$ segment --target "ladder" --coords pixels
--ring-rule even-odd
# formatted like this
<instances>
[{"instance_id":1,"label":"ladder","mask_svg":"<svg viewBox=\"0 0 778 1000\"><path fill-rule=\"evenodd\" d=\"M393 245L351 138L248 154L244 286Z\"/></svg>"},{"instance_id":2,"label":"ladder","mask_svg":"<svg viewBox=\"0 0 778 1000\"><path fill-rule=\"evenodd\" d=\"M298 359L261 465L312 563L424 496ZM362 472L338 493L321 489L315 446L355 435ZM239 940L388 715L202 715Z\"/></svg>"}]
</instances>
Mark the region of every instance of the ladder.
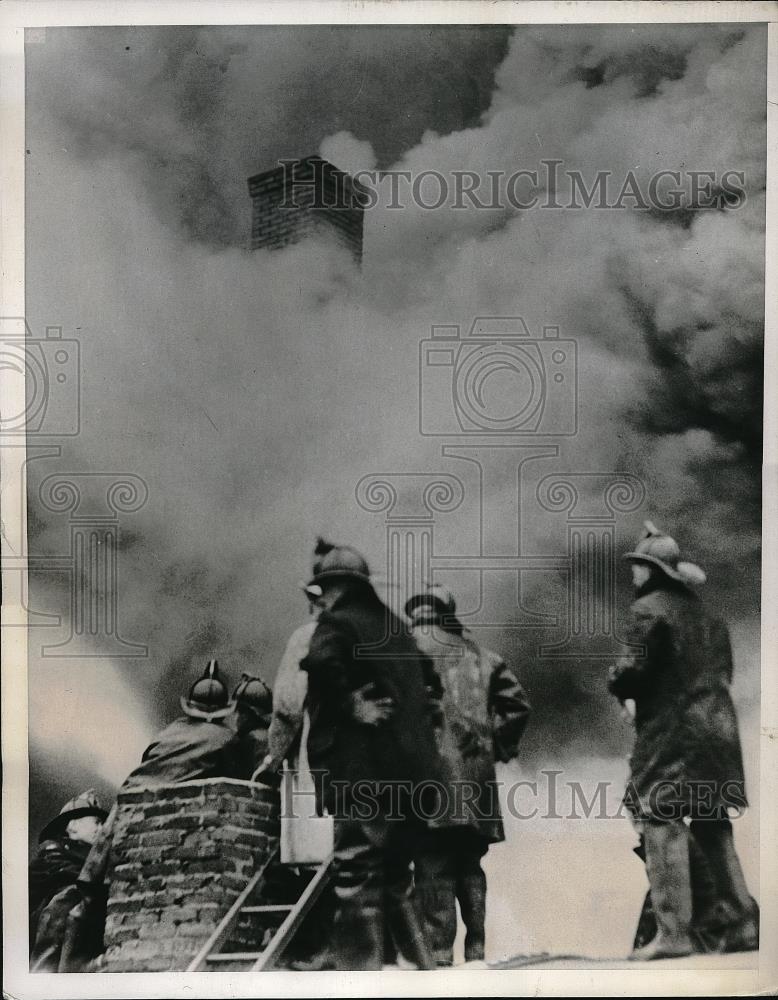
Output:
<instances>
[{"instance_id":1,"label":"ladder","mask_svg":"<svg viewBox=\"0 0 778 1000\"><path fill-rule=\"evenodd\" d=\"M333 857L329 857L314 868L296 900L292 902L276 902L266 900L268 875L281 869L278 848L251 879L189 965L186 971L266 971L273 969L327 884L331 873Z\"/></svg>"}]
</instances>

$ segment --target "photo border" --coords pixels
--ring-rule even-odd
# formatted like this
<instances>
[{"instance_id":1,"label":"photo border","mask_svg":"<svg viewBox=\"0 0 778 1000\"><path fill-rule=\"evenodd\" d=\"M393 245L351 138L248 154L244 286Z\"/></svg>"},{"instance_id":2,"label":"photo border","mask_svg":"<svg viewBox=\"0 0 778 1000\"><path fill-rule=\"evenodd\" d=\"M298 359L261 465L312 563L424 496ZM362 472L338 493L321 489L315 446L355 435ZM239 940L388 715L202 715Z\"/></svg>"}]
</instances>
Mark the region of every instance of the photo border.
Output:
<instances>
[{"instance_id":1,"label":"photo border","mask_svg":"<svg viewBox=\"0 0 778 1000\"><path fill-rule=\"evenodd\" d=\"M778 988L778 786L778 617L774 613L778 586L778 249L776 172L778 85L778 9L774 3L534 2L450 2L409 0L350 2L264 0L110 2L75 0L59 3L6 0L0 10L0 130L5 139L0 167L0 251L2 255L2 298L5 315L25 316L24 277L24 29L51 26L213 24L480 24L770 22L768 33L768 177L767 186L765 370L760 779L761 791L760 882L762 947L757 970L658 970L643 966L627 969L471 971L352 973L263 973L262 992L271 996L375 996L640 995L720 995L774 993ZM242 973L167 973L31 975L28 970L26 909L28 775L27 742L27 641L25 628L2 628L3 895L4 987L9 996L26 1000L93 997L256 997L256 979ZM4 447L1 455L4 553L14 555L27 527L23 498L24 438L14 447ZM19 403L19 381L1 372L0 389L4 399ZM4 620L25 614L23 606L3 605Z\"/></svg>"}]
</instances>

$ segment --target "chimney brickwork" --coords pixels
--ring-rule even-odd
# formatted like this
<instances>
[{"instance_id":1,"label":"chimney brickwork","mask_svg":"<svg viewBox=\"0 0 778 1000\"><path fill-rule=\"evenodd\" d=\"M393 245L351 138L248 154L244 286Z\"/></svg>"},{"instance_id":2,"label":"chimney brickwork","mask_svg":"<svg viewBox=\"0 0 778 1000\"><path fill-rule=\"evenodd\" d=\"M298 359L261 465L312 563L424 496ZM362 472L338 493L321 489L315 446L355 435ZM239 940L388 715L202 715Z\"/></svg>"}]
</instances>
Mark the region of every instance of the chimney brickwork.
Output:
<instances>
[{"instance_id":1,"label":"chimney brickwork","mask_svg":"<svg viewBox=\"0 0 778 1000\"><path fill-rule=\"evenodd\" d=\"M345 173L320 157L310 157L294 161L249 178L248 185L252 203L251 249L265 248L276 249L295 243L308 236L319 234L331 237L351 252L356 261L361 260L363 243L364 199L360 185Z\"/></svg>"},{"instance_id":2,"label":"chimney brickwork","mask_svg":"<svg viewBox=\"0 0 778 1000\"><path fill-rule=\"evenodd\" d=\"M277 846L279 833L278 792L248 782L226 779L212 779L124 791L119 794L110 868L104 955L100 971L113 972L182 971L190 963L251 877Z\"/></svg>"}]
</instances>

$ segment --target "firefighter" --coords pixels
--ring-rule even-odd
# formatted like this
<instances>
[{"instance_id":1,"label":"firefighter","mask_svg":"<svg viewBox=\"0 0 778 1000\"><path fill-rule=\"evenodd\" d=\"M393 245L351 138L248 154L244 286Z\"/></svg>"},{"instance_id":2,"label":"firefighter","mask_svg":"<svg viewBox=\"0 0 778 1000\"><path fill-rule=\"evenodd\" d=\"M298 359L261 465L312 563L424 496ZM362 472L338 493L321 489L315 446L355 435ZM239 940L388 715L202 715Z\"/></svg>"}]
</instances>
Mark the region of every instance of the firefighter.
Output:
<instances>
[{"instance_id":1,"label":"firefighter","mask_svg":"<svg viewBox=\"0 0 778 1000\"><path fill-rule=\"evenodd\" d=\"M236 707L229 697L227 686L220 678L217 660L210 660L204 673L191 687L188 696L180 698L183 714L162 730L144 752L140 763L125 780L120 790L217 777L240 778L246 774L246 764L241 755L241 738L253 715L246 713L237 728L226 723ZM83 891L97 895L103 888L109 863L116 809L114 805L87 858L79 879Z\"/></svg>"},{"instance_id":2,"label":"firefighter","mask_svg":"<svg viewBox=\"0 0 778 1000\"><path fill-rule=\"evenodd\" d=\"M380 970L383 964L385 927L390 924L397 949L421 969L435 967L425 945L412 893L412 859L422 823L410 800L422 785L442 778L442 767L428 710L424 672L430 668L414 644L406 625L383 604L373 588L369 568L361 554L349 546L338 546L319 540L315 552L313 576L308 585L321 587L323 608L301 667L308 675L307 707L311 718L308 753L311 770L322 774L322 803L335 817L334 890L337 904L333 932L337 967L347 970ZM397 809L391 810L391 795L400 792L404 797Z\"/></svg>"},{"instance_id":3,"label":"firefighter","mask_svg":"<svg viewBox=\"0 0 778 1000\"><path fill-rule=\"evenodd\" d=\"M631 609L632 622L628 639L637 652L621 659L610 671L609 689L622 702L634 702L635 740L625 803L641 833L656 929L653 940L632 952L632 959L645 960L688 955L696 948L693 938L694 900L713 897L729 914L720 942L720 950L745 950L758 947L758 911L749 894L734 846L729 813L746 807L745 781L736 715L729 689L732 676L732 653L726 624L708 614L693 585L705 582L705 573L693 563L682 562L676 541L646 521L644 536L625 558L631 562L636 598Z\"/></svg>"},{"instance_id":4,"label":"firefighter","mask_svg":"<svg viewBox=\"0 0 778 1000\"><path fill-rule=\"evenodd\" d=\"M238 777L242 769L239 750L239 733L224 721L233 714L235 707L229 696L227 687L219 674L218 661L210 660L201 678L194 682L187 697L181 695L180 702L183 713L158 734L156 738L144 752L140 763L125 780L122 788L179 782L215 777Z\"/></svg>"},{"instance_id":5,"label":"firefighter","mask_svg":"<svg viewBox=\"0 0 778 1000\"><path fill-rule=\"evenodd\" d=\"M456 909L457 900L466 930L464 948L466 961L484 961L485 949L486 877L480 864L490 845L505 839L496 786L495 761L507 762L515 758L531 710L519 681L500 656L478 645L456 616L455 598L445 588L435 585L411 597L405 605L417 646L433 663L440 681L441 709L438 733L440 751L447 766L447 813L428 830L415 857L415 872L428 942L438 966L451 966L457 926Z\"/></svg>"},{"instance_id":6,"label":"firefighter","mask_svg":"<svg viewBox=\"0 0 778 1000\"><path fill-rule=\"evenodd\" d=\"M83 898L75 885L86 858L107 816L94 791L90 789L75 796L64 805L57 816L44 827L39 836L39 849L29 868L29 939L32 971L57 971L69 913Z\"/></svg>"},{"instance_id":7,"label":"firefighter","mask_svg":"<svg viewBox=\"0 0 778 1000\"><path fill-rule=\"evenodd\" d=\"M268 750L268 735L273 709L273 693L261 678L244 673L232 696L235 709L233 716L233 726L239 738L238 754L240 777L249 780L266 758Z\"/></svg>"}]
</instances>

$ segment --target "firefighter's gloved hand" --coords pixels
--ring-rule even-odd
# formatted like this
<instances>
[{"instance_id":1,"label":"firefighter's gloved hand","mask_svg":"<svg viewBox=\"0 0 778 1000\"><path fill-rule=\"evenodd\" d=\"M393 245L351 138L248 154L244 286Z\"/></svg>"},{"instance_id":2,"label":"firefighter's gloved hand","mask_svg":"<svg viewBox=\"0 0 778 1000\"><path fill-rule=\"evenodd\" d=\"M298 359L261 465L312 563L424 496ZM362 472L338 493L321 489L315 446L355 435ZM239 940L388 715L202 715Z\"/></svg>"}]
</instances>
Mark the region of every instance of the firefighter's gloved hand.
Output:
<instances>
[{"instance_id":1,"label":"firefighter's gloved hand","mask_svg":"<svg viewBox=\"0 0 778 1000\"><path fill-rule=\"evenodd\" d=\"M389 719L393 713L394 707L392 699L388 697L375 697L375 686L372 682L354 691L351 696L351 710L352 716L358 723L366 725L377 726Z\"/></svg>"},{"instance_id":2,"label":"firefighter's gloved hand","mask_svg":"<svg viewBox=\"0 0 778 1000\"><path fill-rule=\"evenodd\" d=\"M619 678L624 671L630 669L634 664L634 659L629 656L622 656L617 660L615 664L609 667L609 680L613 681Z\"/></svg>"}]
</instances>

